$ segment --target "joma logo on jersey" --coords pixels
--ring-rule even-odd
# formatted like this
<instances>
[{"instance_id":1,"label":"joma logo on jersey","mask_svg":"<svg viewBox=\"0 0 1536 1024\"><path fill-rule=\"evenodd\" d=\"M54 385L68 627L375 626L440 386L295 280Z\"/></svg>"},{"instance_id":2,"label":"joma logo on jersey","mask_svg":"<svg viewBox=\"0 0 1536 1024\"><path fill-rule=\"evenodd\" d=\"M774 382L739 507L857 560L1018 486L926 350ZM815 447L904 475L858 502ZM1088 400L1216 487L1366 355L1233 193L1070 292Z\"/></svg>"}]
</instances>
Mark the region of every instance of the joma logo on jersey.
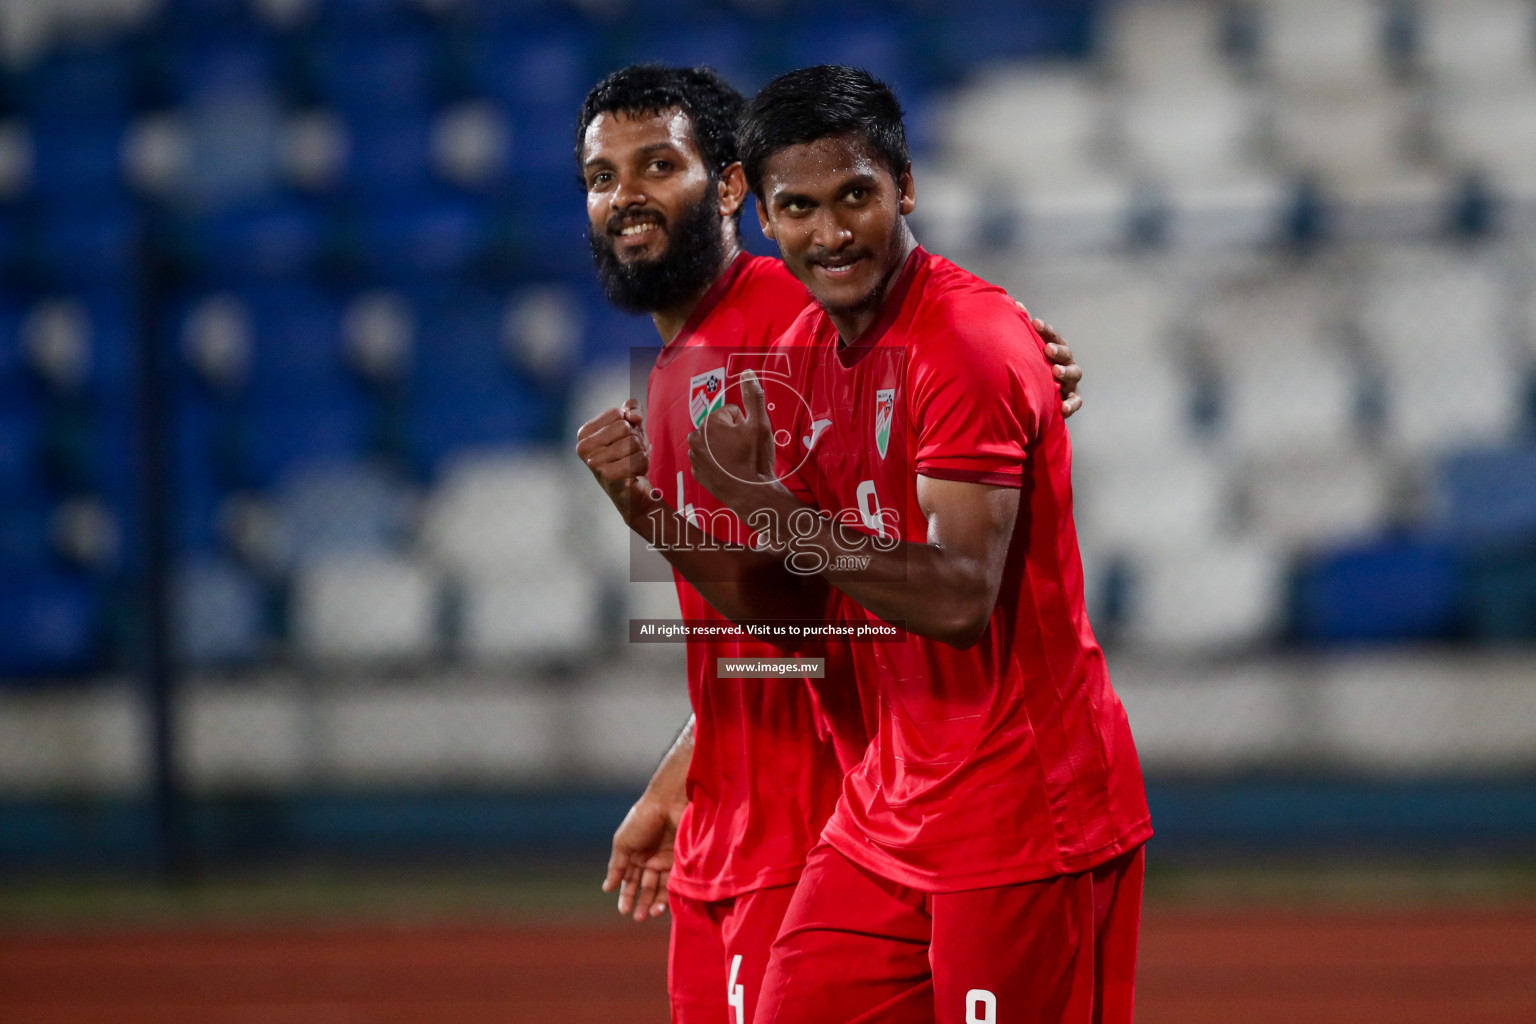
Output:
<instances>
[{"instance_id":1,"label":"joma logo on jersey","mask_svg":"<svg viewBox=\"0 0 1536 1024\"><path fill-rule=\"evenodd\" d=\"M690 418L695 428L701 427L704 420L711 412L724 406L724 393L725 369L722 367L693 376L690 381L689 400Z\"/></svg>"},{"instance_id":2,"label":"joma logo on jersey","mask_svg":"<svg viewBox=\"0 0 1536 1024\"><path fill-rule=\"evenodd\" d=\"M888 448L893 417L895 389L882 389L875 392L875 416L874 421L876 446L881 458L885 458Z\"/></svg>"}]
</instances>

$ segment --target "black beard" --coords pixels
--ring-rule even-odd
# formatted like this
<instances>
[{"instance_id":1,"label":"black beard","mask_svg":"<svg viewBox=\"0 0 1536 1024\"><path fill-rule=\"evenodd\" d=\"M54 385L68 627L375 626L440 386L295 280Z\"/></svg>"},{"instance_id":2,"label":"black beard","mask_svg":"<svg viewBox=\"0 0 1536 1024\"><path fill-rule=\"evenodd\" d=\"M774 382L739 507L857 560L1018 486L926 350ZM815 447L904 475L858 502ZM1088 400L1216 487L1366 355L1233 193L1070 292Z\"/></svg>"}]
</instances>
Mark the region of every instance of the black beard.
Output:
<instances>
[{"instance_id":1,"label":"black beard","mask_svg":"<svg viewBox=\"0 0 1536 1024\"><path fill-rule=\"evenodd\" d=\"M718 273L724 252L724 235L714 191L710 188L700 200L683 211L675 226L667 231L667 244L660 258L627 264L621 262L615 254L614 241L605 229L589 228L589 244L601 285L609 302L623 311L633 313L651 313L676 307L702 292Z\"/></svg>"}]
</instances>

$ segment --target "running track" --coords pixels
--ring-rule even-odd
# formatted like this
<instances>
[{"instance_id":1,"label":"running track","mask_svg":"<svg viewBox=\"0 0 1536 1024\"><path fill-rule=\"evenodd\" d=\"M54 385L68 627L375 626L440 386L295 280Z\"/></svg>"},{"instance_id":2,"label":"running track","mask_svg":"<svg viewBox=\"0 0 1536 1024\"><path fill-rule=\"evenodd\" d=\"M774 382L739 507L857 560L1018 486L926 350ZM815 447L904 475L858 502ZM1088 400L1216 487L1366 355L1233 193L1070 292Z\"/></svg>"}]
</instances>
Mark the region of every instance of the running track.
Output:
<instances>
[{"instance_id":1,"label":"running track","mask_svg":"<svg viewBox=\"0 0 1536 1024\"><path fill-rule=\"evenodd\" d=\"M665 927L607 924L431 926L189 927L171 930L15 931L0 933L0 1022L7 1024L560 1024L664 1023ZM1144 924L1138 1007L1139 1024L1421 1024L1528 1024L1536 1020L1536 909L1455 912L1180 910L1149 906Z\"/></svg>"}]
</instances>

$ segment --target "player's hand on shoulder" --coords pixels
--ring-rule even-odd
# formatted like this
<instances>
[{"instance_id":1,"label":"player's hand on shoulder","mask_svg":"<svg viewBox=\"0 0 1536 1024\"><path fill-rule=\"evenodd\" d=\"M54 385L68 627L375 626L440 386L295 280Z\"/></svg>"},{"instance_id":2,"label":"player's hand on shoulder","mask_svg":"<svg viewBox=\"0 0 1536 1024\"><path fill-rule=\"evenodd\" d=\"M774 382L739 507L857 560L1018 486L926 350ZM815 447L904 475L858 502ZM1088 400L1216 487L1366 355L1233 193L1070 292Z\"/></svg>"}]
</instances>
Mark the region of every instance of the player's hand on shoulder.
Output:
<instances>
[{"instance_id":1,"label":"player's hand on shoulder","mask_svg":"<svg viewBox=\"0 0 1536 1024\"><path fill-rule=\"evenodd\" d=\"M619 891L617 911L638 921L661 916L667 909L667 883L674 861L673 849L681 810L643 795L630 810L614 835L611 855L602 889L607 892Z\"/></svg>"},{"instance_id":2,"label":"player's hand on shoulder","mask_svg":"<svg viewBox=\"0 0 1536 1024\"><path fill-rule=\"evenodd\" d=\"M629 399L622 406L609 409L587 421L578 431L576 452L621 511L627 513L632 492L643 485L648 469L648 447L643 429L642 417L637 400Z\"/></svg>"},{"instance_id":3,"label":"player's hand on shoulder","mask_svg":"<svg viewBox=\"0 0 1536 1024\"><path fill-rule=\"evenodd\" d=\"M1075 363L1072 351L1052 326L1039 318L1032 318L1031 323L1046 343L1045 352L1052 365L1052 372L1058 383L1062 401L1063 418L1068 418L1081 408L1082 399L1077 390L1082 378L1082 368Z\"/></svg>"}]
</instances>

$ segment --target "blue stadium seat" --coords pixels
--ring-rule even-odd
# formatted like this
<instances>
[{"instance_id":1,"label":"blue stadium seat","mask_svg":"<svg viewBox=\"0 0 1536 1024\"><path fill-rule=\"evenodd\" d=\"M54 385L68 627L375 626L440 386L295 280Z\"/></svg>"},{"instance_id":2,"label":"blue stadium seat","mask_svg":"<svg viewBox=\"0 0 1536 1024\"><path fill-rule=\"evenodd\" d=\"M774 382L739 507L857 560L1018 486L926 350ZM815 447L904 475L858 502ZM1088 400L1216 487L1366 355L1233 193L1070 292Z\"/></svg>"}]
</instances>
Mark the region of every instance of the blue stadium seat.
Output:
<instances>
[{"instance_id":1,"label":"blue stadium seat","mask_svg":"<svg viewBox=\"0 0 1536 1024\"><path fill-rule=\"evenodd\" d=\"M284 197L260 201L194 223L192 248L199 268L222 280L274 277L300 277L314 273L326 254L332 237L326 210L308 202Z\"/></svg>"},{"instance_id":2,"label":"blue stadium seat","mask_svg":"<svg viewBox=\"0 0 1536 1024\"><path fill-rule=\"evenodd\" d=\"M211 33L195 32L178 38L166 60L166 75L172 96L179 105L190 105L214 96L245 95L270 91L277 84L279 60L271 41L253 33Z\"/></svg>"},{"instance_id":3,"label":"blue stadium seat","mask_svg":"<svg viewBox=\"0 0 1536 1024\"><path fill-rule=\"evenodd\" d=\"M742 19L722 16L676 20L675 11L669 19L656 22L641 20L636 31L625 32L622 47L622 64L642 62L659 62L674 66L706 65L715 69L729 82L749 96L766 81L762 32ZM573 106L568 116L574 121L576 110Z\"/></svg>"},{"instance_id":4,"label":"blue stadium seat","mask_svg":"<svg viewBox=\"0 0 1536 1024\"><path fill-rule=\"evenodd\" d=\"M569 25L541 25L515 24L510 30L487 35L477 46L471 60L470 73L478 90L515 115L537 112L565 117L568 139L573 133L574 123L584 96L598 78L598 67L593 50L595 37L591 30Z\"/></svg>"},{"instance_id":5,"label":"blue stadium seat","mask_svg":"<svg viewBox=\"0 0 1536 1024\"><path fill-rule=\"evenodd\" d=\"M401 195L393 202L379 202L364 209L359 219L359 253L362 263L371 273L390 280L416 281L420 276L451 275L471 269L484 254L489 235L489 221L483 206L466 196L441 190L421 195Z\"/></svg>"},{"instance_id":6,"label":"blue stadium seat","mask_svg":"<svg viewBox=\"0 0 1536 1024\"><path fill-rule=\"evenodd\" d=\"M510 175L517 184L518 193L530 188L542 191L558 188L560 192L551 192L550 198L569 196L580 204L579 175L575 152L575 131L577 107L568 111L513 111L511 115L511 142L509 158Z\"/></svg>"},{"instance_id":7,"label":"blue stadium seat","mask_svg":"<svg viewBox=\"0 0 1536 1024\"><path fill-rule=\"evenodd\" d=\"M164 22L168 25L181 27L190 26L199 31L206 31L211 29L252 28L255 24L252 18L254 7L252 0L164 0Z\"/></svg>"},{"instance_id":8,"label":"blue stadium seat","mask_svg":"<svg viewBox=\"0 0 1536 1024\"><path fill-rule=\"evenodd\" d=\"M1478 546L1536 539L1536 446L1466 452L1447 459L1440 468L1438 488L1441 499L1440 525L1447 535L1463 545Z\"/></svg>"},{"instance_id":9,"label":"blue stadium seat","mask_svg":"<svg viewBox=\"0 0 1536 1024\"><path fill-rule=\"evenodd\" d=\"M407 535L414 494L397 475L372 462L364 463L311 464L284 476L273 493L273 506L288 558L294 563L340 554L386 554L403 548Z\"/></svg>"},{"instance_id":10,"label":"blue stadium seat","mask_svg":"<svg viewBox=\"0 0 1536 1024\"><path fill-rule=\"evenodd\" d=\"M39 485L39 453L42 440L41 412L34 402L24 401L23 397L8 389L3 393L11 396L0 401L0 495L6 500L35 491Z\"/></svg>"},{"instance_id":11,"label":"blue stadium seat","mask_svg":"<svg viewBox=\"0 0 1536 1024\"><path fill-rule=\"evenodd\" d=\"M138 308L135 296L127 290L115 286L85 290L80 294L92 326L92 387L97 400L130 403L136 391L137 372Z\"/></svg>"},{"instance_id":12,"label":"blue stadium seat","mask_svg":"<svg viewBox=\"0 0 1536 1024\"><path fill-rule=\"evenodd\" d=\"M309 57L317 90L324 101L349 116L388 111L415 112L425 111L437 96L438 55L433 35L422 31L398 30L381 32L338 31L318 38Z\"/></svg>"},{"instance_id":13,"label":"blue stadium seat","mask_svg":"<svg viewBox=\"0 0 1536 1024\"><path fill-rule=\"evenodd\" d=\"M413 462L418 471L436 476L449 458L466 450L534 443L549 443L559 439L560 410L558 401L546 394L502 382L490 382L457 395L422 396L411 406L409 428Z\"/></svg>"},{"instance_id":14,"label":"blue stadium seat","mask_svg":"<svg viewBox=\"0 0 1536 1024\"><path fill-rule=\"evenodd\" d=\"M275 402L285 398L321 401L340 394L349 402L360 389L360 382L347 362L342 329L343 308L338 300L328 292L306 286L268 285L247 287L239 292L250 310L253 334L247 393L258 402Z\"/></svg>"},{"instance_id":15,"label":"blue stadium seat","mask_svg":"<svg viewBox=\"0 0 1536 1024\"><path fill-rule=\"evenodd\" d=\"M100 657L101 596L85 577L55 572L0 577L0 677L77 672L95 667Z\"/></svg>"},{"instance_id":16,"label":"blue stadium seat","mask_svg":"<svg viewBox=\"0 0 1536 1024\"><path fill-rule=\"evenodd\" d=\"M215 431L214 420L206 406L200 407L193 403L182 403L173 422L173 451L171 463L174 480L172 491L174 549L184 553L206 553L218 550L221 545L219 517L221 505L234 474L233 468L226 470L223 458Z\"/></svg>"},{"instance_id":17,"label":"blue stadium seat","mask_svg":"<svg viewBox=\"0 0 1536 1024\"><path fill-rule=\"evenodd\" d=\"M589 314L585 329L582 350L582 361L587 364L614 362L629 366L632 352L637 349L654 350L661 344L653 323L648 316L628 314L615 309L598 296L586 305Z\"/></svg>"},{"instance_id":18,"label":"blue stadium seat","mask_svg":"<svg viewBox=\"0 0 1536 1024\"><path fill-rule=\"evenodd\" d=\"M325 396L312 396L297 400L274 399L252 402L242 417L241 449L243 482L257 488L271 488L285 473L304 465L362 460L374 445L374 421L371 408L361 396L345 390Z\"/></svg>"},{"instance_id":19,"label":"blue stadium seat","mask_svg":"<svg viewBox=\"0 0 1536 1024\"><path fill-rule=\"evenodd\" d=\"M103 404L93 418L87 469L86 489L102 497L113 510L125 514L136 508L141 449L138 411L127 399Z\"/></svg>"},{"instance_id":20,"label":"blue stadium seat","mask_svg":"<svg viewBox=\"0 0 1536 1024\"><path fill-rule=\"evenodd\" d=\"M1453 634L1460 628L1462 587L1458 560L1450 546L1434 541L1408 538L1387 540L1335 551L1310 560L1299 573L1295 597L1295 634L1303 641L1323 644L1441 639Z\"/></svg>"},{"instance_id":21,"label":"blue stadium seat","mask_svg":"<svg viewBox=\"0 0 1536 1024\"><path fill-rule=\"evenodd\" d=\"M27 361L22 349L22 342L20 334L23 304L20 299L0 293L0 398L7 398L16 389L24 386L28 379Z\"/></svg>"},{"instance_id":22,"label":"blue stadium seat","mask_svg":"<svg viewBox=\"0 0 1536 1024\"><path fill-rule=\"evenodd\" d=\"M7 274L20 260L25 250L23 229L19 218L15 216L11 210L0 210L0 275Z\"/></svg>"},{"instance_id":23,"label":"blue stadium seat","mask_svg":"<svg viewBox=\"0 0 1536 1024\"><path fill-rule=\"evenodd\" d=\"M127 281L134 272L140 235L139 219L130 204L109 199L105 203L92 202L93 194L86 192L73 204L60 203L43 212L37 221L30 257L34 265L52 281L71 286Z\"/></svg>"},{"instance_id":24,"label":"blue stadium seat","mask_svg":"<svg viewBox=\"0 0 1536 1024\"><path fill-rule=\"evenodd\" d=\"M56 502L36 488L10 496L0 507L0 581L27 571L40 571L57 562L50 539L50 527Z\"/></svg>"},{"instance_id":25,"label":"blue stadium seat","mask_svg":"<svg viewBox=\"0 0 1536 1024\"><path fill-rule=\"evenodd\" d=\"M410 0L320 0L316 5L319 24L329 28L376 28L410 23L420 18L424 5L417 4Z\"/></svg>"},{"instance_id":26,"label":"blue stadium seat","mask_svg":"<svg viewBox=\"0 0 1536 1024\"><path fill-rule=\"evenodd\" d=\"M495 381L510 382L516 374L504 343L502 331L506 297L490 291L475 289L453 289L426 296L420 304L420 331L414 355L411 382L413 394L445 398L459 391Z\"/></svg>"},{"instance_id":27,"label":"blue stadium seat","mask_svg":"<svg viewBox=\"0 0 1536 1024\"><path fill-rule=\"evenodd\" d=\"M501 255L506 267L528 277L562 276L573 280L591 282L594 274L587 238L589 224L583 200L576 184L574 174L547 185L543 193L549 200L535 204L513 202L498 227L498 234L506 251Z\"/></svg>"},{"instance_id":28,"label":"blue stadium seat","mask_svg":"<svg viewBox=\"0 0 1536 1024\"><path fill-rule=\"evenodd\" d=\"M385 197L390 199L426 188L432 180L431 153L431 121L425 109L391 116L373 112L351 118L347 123L348 149L345 181L363 193Z\"/></svg>"},{"instance_id":29,"label":"blue stadium seat","mask_svg":"<svg viewBox=\"0 0 1536 1024\"><path fill-rule=\"evenodd\" d=\"M203 557L188 560L177 566L172 579L172 631L178 656L186 663L195 667L232 664L250 661L261 653L265 635L267 598L261 583L237 564L227 558Z\"/></svg>"},{"instance_id":30,"label":"blue stadium seat","mask_svg":"<svg viewBox=\"0 0 1536 1024\"><path fill-rule=\"evenodd\" d=\"M820 64L839 64L862 68L905 94L909 80L918 77L919 66L908 50L907 40L916 34L891 9L879 9L851 16L841 12L830 21L825 17L794 22L786 33L780 70Z\"/></svg>"},{"instance_id":31,"label":"blue stadium seat","mask_svg":"<svg viewBox=\"0 0 1536 1024\"><path fill-rule=\"evenodd\" d=\"M133 69L126 49L118 47L78 46L58 50L44 58L24 76L20 86L24 108L34 126L122 123L130 112L134 95Z\"/></svg>"},{"instance_id":32,"label":"blue stadium seat","mask_svg":"<svg viewBox=\"0 0 1536 1024\"><path fill-rule=\"evenodd\" d=\"M178 482L187 481L189 493L215 496L202 504L211 509L225 493L246 486L241 411L238 404L214 401L203 395L188 394L180 397L174 407L171 420L174 471Z\"/></svg>"},{"instance_id":33,"label":"blue stadium seat","mask_svg":"<svg viewBox=\"0 0 1536 1024\"><path fill-rule=\"evenodd\" d=\"M38 316L49 310L56 313L68 309L84 315L80 325L85 352L84 377L75 396L53 395L59 399L71 397L91 404L112 401L127 401L133 393L136 362L136 307L130 293L115 285L106 287L56 291L46 294L25 311L27 316ZM50 388L43 384L38 366L28 353L16 352L21 358L12 364L8 375L12 384L18 383L18 377L27 383L23 390L40 395L50 394ZM11 357L0 357L1 365ZM76 323L74 315L65 322Z\"/></svg>"},{"instance_id":34,"label":"blue stadium seat","mask_svg":"<svg viewBox=\"0 0 1536 1024\"><path fill-rule=\"evenodd\" d=\"M126 188L121 172L121 146L127 123L118 120L90 123L66 117L59 119L34 119L31 124L34 150L32 194L47 205L71 207L83 201L104 205L114 199L126 196Z\"/></svg>"},{"instance_id":35,"label":"blue stadium seat","mask_svg":"<svg viewBox=\"0 0 1536 1024\"><path fill-rule=\"evenodd\" d=\"M1094 4L1049 3L1021 4L1013 0L963 0L946 9L945 16L931 24L931 31L921 34L919 63L929 74L953 82L967 77L977 66L992 61L1046 56L1069 57L1086 56L1091 42Z\"/></svg>"}]
</instances>

